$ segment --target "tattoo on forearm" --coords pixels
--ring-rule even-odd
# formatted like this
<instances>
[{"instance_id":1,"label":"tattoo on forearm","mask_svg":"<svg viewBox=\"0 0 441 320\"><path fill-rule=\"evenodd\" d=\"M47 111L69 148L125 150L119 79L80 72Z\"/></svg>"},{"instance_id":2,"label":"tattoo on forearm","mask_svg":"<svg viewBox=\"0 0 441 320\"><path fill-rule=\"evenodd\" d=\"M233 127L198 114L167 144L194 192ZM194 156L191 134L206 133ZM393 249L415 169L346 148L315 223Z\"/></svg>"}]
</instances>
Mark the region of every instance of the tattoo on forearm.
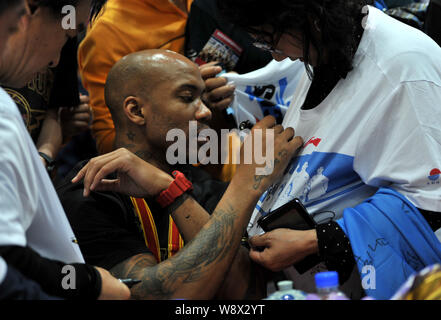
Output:
<instances>
[{"instance_id":1,"label":"tattoo on forearm","mask_svg":"<svg viewBox=\"0 0 441 320\"><path fill-rule=\"evenodd\" d=\"M260 186L262 181L265 177L264 175L260 175L260 176L255 175L254 177L254 181L255 183L253 184L253 188L254 190L258 190Z\"/></svg>"},{"instance_id":2,"label":"tattoo on forearm","mask_svg":"<svg viewBox=\"0 0 441 320\"><path fill-rule=\"evenodd\" d=\"M234 225L237 213L230 204L225 208L216 209L211 218L208 226L204 226L195 238L191 241L174 257L152 267L151 257L146 255L138 255L118 265L111 270L116 277L135 278L143 280L141 283L132 288L132 296L137 299L144 299L148 298L159 299L167 299L173 296L174 292L184 283L188 283L195 282L204 277L209 270L226 258L235 245L239 246L239 240L236 241L235 234L242 234L243 230L235 230Z\"/></svg>"},{"instance_id":3,"label":"tattoo on forearm","mask_svg":"<svg viewBox=\"0 0 441 320\"><path fill-rule=\"evenodd\" d=\"M280 164L281 160L287 157L288 156L288 152L286 149L282 149L279 153L278 151L278 157L275 158L272 164L273 170ZM265 175L255 175L254 178L253 190L258 190L260 186L262 181L268 177Z\"/></svg>"}]
</instances>

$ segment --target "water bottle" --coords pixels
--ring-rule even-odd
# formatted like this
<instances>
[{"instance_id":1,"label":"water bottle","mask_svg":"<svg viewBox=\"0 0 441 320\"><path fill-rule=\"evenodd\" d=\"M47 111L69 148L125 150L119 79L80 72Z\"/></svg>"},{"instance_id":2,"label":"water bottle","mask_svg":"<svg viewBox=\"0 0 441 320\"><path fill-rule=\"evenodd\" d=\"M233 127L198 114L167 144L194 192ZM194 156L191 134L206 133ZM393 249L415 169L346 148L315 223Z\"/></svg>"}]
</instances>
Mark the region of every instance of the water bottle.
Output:
<instances>
[{"instance_id":1,"label":"water bottle","mask_svg":"<svg viewBox=\"0 0 441 320\"><path fill-rule=\"evenodd\" d=\"M338 273L334 271L328 272L323 272L315 274L315 279L317 291L317 295L319 296L321 300L349 300L344 293L339 290L339 280Z\"/></svg>"},{"instance_id":2,"label":"water bottle","mask_svg":"<svg viewBox=\"0 0 441 320\"><path fill-rule=\"evenodd\" d=\"M306 296L304 292L297 290L293 289L293 282L288 280L284 281L280 281L276 284L279 290L273 293L265 299L263 300L305 300Z\"/></svg>"}]
</instances>

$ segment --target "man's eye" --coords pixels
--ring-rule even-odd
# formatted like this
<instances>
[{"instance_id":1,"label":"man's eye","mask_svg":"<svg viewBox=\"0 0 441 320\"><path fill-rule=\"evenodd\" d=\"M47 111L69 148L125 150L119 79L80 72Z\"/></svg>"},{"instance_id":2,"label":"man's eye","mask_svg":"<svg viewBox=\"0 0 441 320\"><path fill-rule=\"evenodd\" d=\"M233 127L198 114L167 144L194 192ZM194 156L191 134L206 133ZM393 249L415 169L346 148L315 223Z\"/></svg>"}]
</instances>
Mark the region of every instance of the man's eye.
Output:
<instances>
[{"instance_id":1,"label":"man's eye","mask_svg":"<svg viewBox=\"0 0 441 320\"><path fill-rule=\"evenodd\" d=\"M189 95L187 96L182 96L180 97L182 101L186 103L190 103L194 101L194 97Z\"/></svg>"}]
</instances>

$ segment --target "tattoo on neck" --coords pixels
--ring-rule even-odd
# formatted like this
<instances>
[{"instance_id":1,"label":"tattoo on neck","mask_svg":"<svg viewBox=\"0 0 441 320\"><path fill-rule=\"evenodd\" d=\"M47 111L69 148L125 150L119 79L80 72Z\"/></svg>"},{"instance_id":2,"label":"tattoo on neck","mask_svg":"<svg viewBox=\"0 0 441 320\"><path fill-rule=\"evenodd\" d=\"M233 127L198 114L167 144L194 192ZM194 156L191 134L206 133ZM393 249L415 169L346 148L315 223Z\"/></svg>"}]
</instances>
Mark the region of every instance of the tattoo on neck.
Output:
<instances>
[{"instance_id":1,"label":"tattoo on neck","mask_svg":"<svg viewBox=\"0 0 441 320\"><path fill-rule=\"evenodd\" d=\"M136 135L132 132L130 131L129 130L126 134L128 139L133 142L135 138Z\"/></svg>"}]
</instances>

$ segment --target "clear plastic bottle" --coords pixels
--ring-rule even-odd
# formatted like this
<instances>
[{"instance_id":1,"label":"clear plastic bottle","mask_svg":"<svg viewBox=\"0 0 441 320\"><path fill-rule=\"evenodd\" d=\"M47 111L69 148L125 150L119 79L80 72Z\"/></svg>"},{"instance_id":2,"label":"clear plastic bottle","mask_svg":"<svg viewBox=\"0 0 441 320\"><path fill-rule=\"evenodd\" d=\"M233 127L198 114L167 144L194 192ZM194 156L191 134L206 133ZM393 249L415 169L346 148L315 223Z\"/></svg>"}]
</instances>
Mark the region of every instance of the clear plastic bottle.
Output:
<instances>
[{"instance_id":1,"label":"clear plastic bottle","mask_svg":"<svg viewBox=\"0 0 441 320\"><path fill-rule=\"evenodd\" d=\"M315 279L317 291L318 296L323 300L349 300L345 294L339 290L339 280L338 273L334 271L330 271L328 272L323 272L315 274Z\"/></svg>"},{"instance_id":2,"label":"clear plastic bottle","mask_svg":"<svg viewBox=\"0 0 441 320\"><path fill-rule=\"evenodd\" d=\"M288 280L284 281L280 281L277 283L278 291L277 291L273 293L264 300L304 300L306 299L306 295L303 291L293 289L293 282Z\"/></svg>"}]
</instances>

